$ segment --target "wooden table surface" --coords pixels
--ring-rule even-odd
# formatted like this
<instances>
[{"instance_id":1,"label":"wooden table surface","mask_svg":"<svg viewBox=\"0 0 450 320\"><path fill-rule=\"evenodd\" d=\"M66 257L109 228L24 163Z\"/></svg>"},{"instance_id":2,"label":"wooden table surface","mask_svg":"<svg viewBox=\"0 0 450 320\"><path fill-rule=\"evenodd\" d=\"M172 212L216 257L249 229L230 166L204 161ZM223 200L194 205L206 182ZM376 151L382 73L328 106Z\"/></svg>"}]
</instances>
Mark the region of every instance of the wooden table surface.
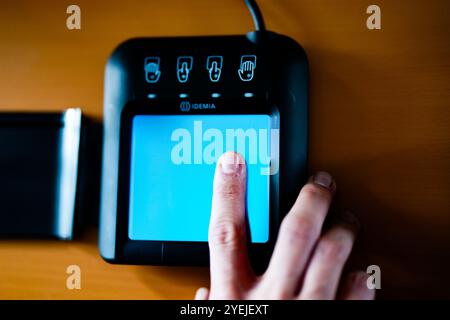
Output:
<instances>
[{"instance_id":1,"label":"wooden table surface","mask_svg":"<svg viewBox=\"0 0 450 320\"><path fill-rule=\"evenodd\" d=\"M450 118L450 2L443 0L421 1L376 1L382 11L382 30L367 30L365 22L370 1L304 0L260 0L260 4L269 29L291 36L304 46L309 57L311 70L310 109L310 170L325 169L331 171L339 184L338 206L349 208L358 215L363 225L353 263L362 268L375 263L381 267L382 289L377 293L380 298L411 298L450 297ZM76 0L82 11L82 31L68 31L65 26L67 1L15 1L1 2L0 9L0 110L61 110L67 107L80 106L86 114L100 118L102 113L103 70L108 55L118 43L131 37L215 34L242 34L252 29L251 19L241 0L92 1ZM192 298L196 287L208 284L208 270L204 268L186 268L115 266L107 264L98 255L95 229L74 242L42 241L0 241L0 298ZM78 264L82 271L82 290L66 290L66 266Z\"/></svg>"}]
</instances>

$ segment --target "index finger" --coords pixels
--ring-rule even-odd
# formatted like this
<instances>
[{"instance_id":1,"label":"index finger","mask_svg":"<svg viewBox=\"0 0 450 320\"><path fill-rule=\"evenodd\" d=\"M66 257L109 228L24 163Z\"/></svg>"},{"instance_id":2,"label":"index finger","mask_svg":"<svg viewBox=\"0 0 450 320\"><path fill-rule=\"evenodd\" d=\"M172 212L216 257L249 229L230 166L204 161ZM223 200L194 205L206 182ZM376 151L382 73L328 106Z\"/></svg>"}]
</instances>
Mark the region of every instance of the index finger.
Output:
<instances>
[{"instance_id":1,"label":"index finger","mask_svg":"<svg viewBox=\"0 0 450 320\"><path fill-rule=\"evenodd\" d=\"M252 275L247 254L246 241L245 199L246 189L246 170L245 161L239 154L232 152L227 152L219 158L215 173L213 191L212 208L209 231L210 264L211 280L211 293L214 298L228 299L229 298L237 298L240 287L244 286L250 282ZM220 296L224 294L228 296Z\"/></svg>"}]
</instances>

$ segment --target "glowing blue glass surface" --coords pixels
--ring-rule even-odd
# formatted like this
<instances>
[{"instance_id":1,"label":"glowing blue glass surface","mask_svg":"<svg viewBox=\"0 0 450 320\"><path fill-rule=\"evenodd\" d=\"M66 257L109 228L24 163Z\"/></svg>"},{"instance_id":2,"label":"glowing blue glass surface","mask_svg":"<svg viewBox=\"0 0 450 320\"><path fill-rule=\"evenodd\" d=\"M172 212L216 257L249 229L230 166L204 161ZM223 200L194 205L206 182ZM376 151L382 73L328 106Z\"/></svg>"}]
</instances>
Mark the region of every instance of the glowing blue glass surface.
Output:
<instances>
[{"instance_id":1,"label":"glowing blue glass surface","mask_svg":"<svg viewBox=\"0 0 450 320\"><path fill-rule=\"evenodd\" d=\"M238 148L237 139L234 148L227 145L227 131L241 129L246 132L257 131L257 150L259 154L256 160L250 148L255 148L255 140L246 139L245 154L248 175L247 190L247 214L252 242L263 243L268 241L269 231L269 188L270 176L261 172L268 167L267 160L270 153L270 117L265 115L139 115L133 118L130 170L129 238L133 240L174 241L207 241L211 206L213 181L216 161L220 154L208 153L211 149L211 143L216 143L221 134L223 138L223 151L244 151ZM176 152L182 141L185 147L190 144L189 152ZM269 148L260 148L263 139L267 139ZM213 162L207 155L214 156ZM173 156L180 155L182 160ZM215 139L210 137L212 132Z\"/></svg>"}]
</instances>

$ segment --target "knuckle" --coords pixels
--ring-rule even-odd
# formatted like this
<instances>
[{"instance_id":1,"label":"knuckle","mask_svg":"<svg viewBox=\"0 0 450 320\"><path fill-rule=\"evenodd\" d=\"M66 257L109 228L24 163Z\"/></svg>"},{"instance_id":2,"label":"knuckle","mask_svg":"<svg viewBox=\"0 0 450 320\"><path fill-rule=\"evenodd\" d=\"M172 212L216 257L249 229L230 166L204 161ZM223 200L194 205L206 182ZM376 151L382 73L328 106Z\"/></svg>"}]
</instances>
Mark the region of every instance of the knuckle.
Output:
<instances>
[{"instance_id":1,"label":"knuckle","mask_svg":"<svg viewBox=\"0 0 450 320\"><path fill-rule=\"evenodd\" d=\"M234 200L242 196L243 192L243 190L241 182L233 177L230 178L225 180L219 183L216 187L216 193L223 198L229 200Z\"/></svg>"},{"instance_id":2,"label":"knuckle","mask_svg":"<svg viewBox=\"0 0 450 320\"><path fill-rule=\"evenodd\" d=\"M282 288L277 288L274 290L273 288L268 290L266 294L268 294L266 296L270 297L271 300L286 300L292 297L292 293L291 290L285 287L280 287Z\"/></svg>"},{"instance_id":3,"label":"knuckle","mask_svg":"<svg viewBox=\"0 0 450 320\"><path fill-rule=\"evenodd\" d=\"M322 255L326 261L335 262L344 262L347 258L351 248L351 244L345 239L336 239L324 238L319 241L318 248L317 247L318 253Z\"/></svg>"},{"instance_id":4,"label":"knuckle","mask_svg":"<svg viewBox=\"0 0 450 320\"><path fill-rule=\"evenodd\" d=\"M256 291L249 296L249 299L254 300L286 300L292 298L292 293L286 289L275 289L272 287L267 287L265 288L256 290Z\"/></svg>"},{"instance_id":5,"label":"knuckle","mask_svg":"<svg viewBox=\"0 0 450 320\"><path fill-rule=\"evenodd\" d=\"M307 292L303 292L305 293L301 294L301 299L312 300L316 300L325 299L329 298L329 290L327 286L325 285L318 285L313 288L312 288Z\"/></svg>"},{"instance_id":6,"label":"knuckle","mask_svg":"<svg viewBox=\"0 0 450 320\"><path fill-rule=\"evenodd\" d=\"M241 294L238 290L234 289L225 290L221 289L216 290L212 288L210 296L210 300L237 300L242 299L242 295Z\"/></svg>"},{"instance_id":7,"label":"knuckle","mask_svg":"<svg viewBox=\"0 0 450 320\"><path fill-rule=\"evenodd\" d=\"M308 219L304 217L297 217L294 215L288 215L283 221L279 231L293 243L306 242L315 242L318 236L318 229L313 222Z\"/></svg>"},{"instance_id":8,"label":"knuckle","mask_svg":"<svg viewBox=\"0 0 450 320\"><path fill-rule=\"evenodd\" d=\"M210 237L210 241L213 246L223 248L229 250L235 250L239 249L241 241L241 231L239 226L235 222L228 220L224 220L219 222L211 228Z\"/></svg>"},{"instance_id":9,"label":"knuckle","mask_svg":"<svg viewBox=\"0 0 450 320\"><path fill-rule=\"evenodd\" d=\"M254 287L249 293L249 300L284 300L292 298L292 292L284 285L279 281L275 281L275 279L267 275L267 271L264 276L260 278L258 282Z\"/></svg>"},{"instance_id":10,"label":"knuckle","mask_svg":"<svg viewBox=\"0 0 450 320\"><path fill-rule=\"evenodd\" d=\"M304 186L301 191L301 194L305 201L312 202L323 201L327 202L331 202L331 192L326 189L318 186L311 183L309 183Z\"/></svg>"}]
</instances>

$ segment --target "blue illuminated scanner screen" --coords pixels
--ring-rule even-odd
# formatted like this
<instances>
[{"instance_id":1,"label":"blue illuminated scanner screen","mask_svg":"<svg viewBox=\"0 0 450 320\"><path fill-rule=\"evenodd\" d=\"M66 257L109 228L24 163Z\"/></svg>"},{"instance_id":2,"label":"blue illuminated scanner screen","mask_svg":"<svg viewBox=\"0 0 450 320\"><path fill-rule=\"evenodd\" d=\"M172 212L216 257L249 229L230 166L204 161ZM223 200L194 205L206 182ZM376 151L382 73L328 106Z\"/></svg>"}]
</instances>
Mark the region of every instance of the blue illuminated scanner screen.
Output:
<instances>
[{"instance_id":1,"label":"blue illuminated scanner screen","mask_svg":"<svg viewBox=\"0 0 450 320\"><path fill-rule=\"evenodd\" d=\"M132 130L130 173L129 224L128 232L130 240L207 242L208 238L208 231L211 207L214 175L217 160L225 151L237 151L245 157L247 168L247 218L249 223L251 243L266 243L269 237L269 188L270 176L267 172L270 165L270 141L271 117L267 115L135 115L132 121Z\"/></svg>"}]
</instances>

